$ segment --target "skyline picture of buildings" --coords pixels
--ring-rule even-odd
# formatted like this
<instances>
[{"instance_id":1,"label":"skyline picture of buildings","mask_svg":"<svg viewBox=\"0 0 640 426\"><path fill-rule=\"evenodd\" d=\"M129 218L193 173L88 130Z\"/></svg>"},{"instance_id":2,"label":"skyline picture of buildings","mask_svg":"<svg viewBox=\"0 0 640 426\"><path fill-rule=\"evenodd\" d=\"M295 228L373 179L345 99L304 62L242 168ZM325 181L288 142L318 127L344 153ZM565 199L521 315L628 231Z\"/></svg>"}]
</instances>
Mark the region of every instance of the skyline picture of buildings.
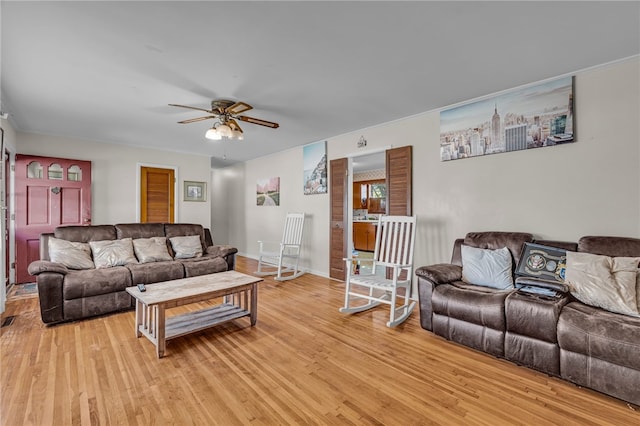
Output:
<instances>
[{"instance_id":1,"label":"skyline picture of buildings","mask_svg":"<svg viewBox=\"0 0 640 426\"><path fill-rule=\"evenodd\" d=\"M446 161L483 155L555 145L574 141L573 76L568 76L548 82L519 89L497 96L441 111L440 116L440 161Z\"/></svg>"}]
</instances>

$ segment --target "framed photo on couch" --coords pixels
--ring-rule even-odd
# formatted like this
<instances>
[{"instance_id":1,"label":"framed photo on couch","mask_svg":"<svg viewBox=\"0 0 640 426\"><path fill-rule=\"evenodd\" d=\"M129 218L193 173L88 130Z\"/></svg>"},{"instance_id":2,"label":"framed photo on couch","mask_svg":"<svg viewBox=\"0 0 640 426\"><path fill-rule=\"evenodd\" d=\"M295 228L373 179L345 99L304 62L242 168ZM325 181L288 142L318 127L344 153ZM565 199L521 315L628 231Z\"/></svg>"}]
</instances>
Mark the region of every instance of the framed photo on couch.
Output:
<instances>
[{"instance_id":1,"label":"framed photo on couch","mask_svg":"<svg viewBox=\"0 0 640 426\"><path fill-rule=\"evenodd\" d=\"M566 266L566 250L559 248L532 243L525 243L515 275L526 276L556 281L559 282L564 282Z\"/></svg>"}]
</instances>

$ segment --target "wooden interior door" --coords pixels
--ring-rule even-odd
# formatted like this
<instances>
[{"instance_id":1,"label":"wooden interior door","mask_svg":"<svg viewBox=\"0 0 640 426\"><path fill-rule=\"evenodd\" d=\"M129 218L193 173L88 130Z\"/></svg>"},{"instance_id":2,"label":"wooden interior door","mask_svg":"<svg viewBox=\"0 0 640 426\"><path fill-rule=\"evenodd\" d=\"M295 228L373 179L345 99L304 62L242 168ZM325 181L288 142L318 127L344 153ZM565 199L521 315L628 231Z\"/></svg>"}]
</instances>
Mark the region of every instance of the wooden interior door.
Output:
<instances>
[{"instance_id":1,"label":"wooden interior door","mask_svg":"<svg viewBox=\"0 0 640 426\"><path fill-rule=\"evenodd\" d=\"M389 215L401 215L412 216L412 146L404 146L397 148L386 150L386 170L387 192L387 211Z\"/></svg>"},{"instance_id":2,"label":"wooden interior door","mask_svg":"<svg viewBox=\"0 0 640 426\"><path fill-rule=\"evenodd\" d=\"M39 259L39 238L41 233L53 232L55 227L66 225L91 225L91 161L78 160L16 154L15 179L16 225L15 233L16 247L16 283L34 282L34 278L27 273L28 264Z\"/></svg>"},{"instance_id":3,"label":"wooden interior door","mask_svg":"<svg viewBox=\"0 0 640 426\"><path fill-rule=\"evenodd\" d=\"M345 280L346 274L344 257L347 257L347 234L345 230L348 217L347 212L348 204L347 200L348 192L348 181L347 177L348 169L348 158L342 158L330 161L330 273L330 277L341 280Z\"/></svg>"},{"instance_id":4,"label":"wooden interior door","mask_svg":"<svg viewBox=\"0 0 640 426\"><path fill-rule=\"evenodd\" d=\"M141 167L141 180L140 221L143 223L174 223L175 219L174 209L175 203L175 173L173 169L169 169L150 167Z\"/></svg>"}]
</instances>

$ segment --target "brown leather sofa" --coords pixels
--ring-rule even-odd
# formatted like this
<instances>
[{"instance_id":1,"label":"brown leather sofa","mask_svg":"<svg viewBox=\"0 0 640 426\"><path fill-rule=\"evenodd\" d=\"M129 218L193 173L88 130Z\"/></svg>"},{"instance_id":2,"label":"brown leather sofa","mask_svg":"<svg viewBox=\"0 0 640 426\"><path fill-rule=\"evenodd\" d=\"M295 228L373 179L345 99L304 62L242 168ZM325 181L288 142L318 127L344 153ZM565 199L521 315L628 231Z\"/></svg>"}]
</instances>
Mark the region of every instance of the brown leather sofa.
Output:
<instances>
[{"instance_id":1,"label":"brown leather sofa","mask_svg":"<svg viewBox=\"0 0 640 426\"><path fill-rule=\"evenodd\" d=\"M539 282L534 284L557 290L562 295L557 298L536 297L513 289L501 290L469 284L462 281L461 244L479 248L498 249L507 246L512 256L514 275L525 242L535 242L532 233L477 232L455 240L451 263L421 267L416 270L419 299L421 327L454 342L482 351L633 403L640 405L640 336L640 318L613 313L581 303L571 296L564 284ZM539 240L535 243L576 251L611 256L640 257L640 239L617 237L588 237L580 238L578 243ZM536 279L519 278L518 283L526 284Z\"/></svg>"},{"instance_id":2,"label":"brown leather sofa","mask_svg":"<svg viewBox=\"0 0 640 426\"><path fill-rule=\"evenodd\" d=\"M40 238L40 260L30 263L28 272L36 277L42 321L47 324L52 324L120 311L134 307L134 302L125 288L141 283L147 284L224 271L234 269L236 249L229 246L214 245L209 230L198 224L133 223L129 224L57 227L53 233L42 234ZM174 257L169 238L183 236L199 236L203 252L203 256L187 259L178 259L147 263L134 263L106 268L77 270L68 268L60 263L51 262L49 254L49 240L52 236L58 239L82 243L129 238L135 239L139 238L166 237L168 253Z\"/></svg>"}]
</instances>

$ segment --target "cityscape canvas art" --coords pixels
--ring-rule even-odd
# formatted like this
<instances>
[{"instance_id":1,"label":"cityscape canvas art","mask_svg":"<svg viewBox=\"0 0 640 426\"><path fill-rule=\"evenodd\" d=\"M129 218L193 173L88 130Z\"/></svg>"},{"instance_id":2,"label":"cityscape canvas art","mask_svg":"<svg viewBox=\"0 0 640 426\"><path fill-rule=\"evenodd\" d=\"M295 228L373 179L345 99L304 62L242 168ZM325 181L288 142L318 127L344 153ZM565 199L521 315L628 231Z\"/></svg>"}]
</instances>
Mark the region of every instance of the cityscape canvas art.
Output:
<instances>
[{"instance_id":1,"label":"cityscape canvas art","mask_svg":"<svg viewBox=\"0 0 640 426\"><path fill-rule=\"evenodd\" d=\"M322 141L303 146L304 188L304 195L327 193L327 180L326 141Z\"/></svg>"},{"instance_id":2,"label":"cityscape canvas art","mask_svg":"<svg viewBox=\"0 0 640 426\"><path fill-rule=\"evenodd\" d=\"M441 111L440 116L440 161L445 161L484 155L549 146L574 142L574 127L575 120L573 102L573 77L570 76L516 90L497 96Z\"/></svg>"},{"instance_id":3,"label":"cityscape canvas art","mask_svg":"<svg viewBox=\"0 0 640 426\"><path fill-rule=\"evenodd\" d=\"M272 178L262 179L257 179L257 196L256 201L258 206L280 206L280 177L273 177Z\"/></svg>"}]
</instances>

